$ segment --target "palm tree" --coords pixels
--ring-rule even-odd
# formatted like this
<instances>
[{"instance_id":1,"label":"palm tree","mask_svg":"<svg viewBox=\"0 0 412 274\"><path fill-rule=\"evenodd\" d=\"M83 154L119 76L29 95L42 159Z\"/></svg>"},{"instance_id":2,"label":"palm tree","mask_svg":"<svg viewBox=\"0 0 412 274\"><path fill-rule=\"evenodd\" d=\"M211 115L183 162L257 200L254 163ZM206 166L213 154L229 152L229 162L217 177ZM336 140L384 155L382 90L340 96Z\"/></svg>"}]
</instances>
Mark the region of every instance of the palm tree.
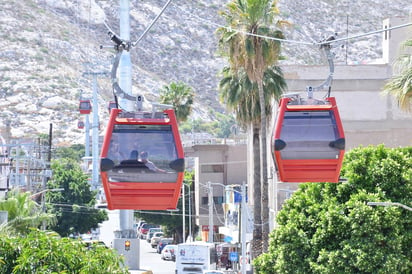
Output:
<instances>
[{"instance_id":1,"label":"palm tree","mask_svg":"<svg viewBox=\"0 0 412 274\"><path fill-rule=\"evenodd\" d=\"M45 222L48 224L53 224L55 221L55 216L51 214L44 213L41 208L39 204L32 200L29 192L22 193L16 190L14 191L8 192L8 199L0 201L0 210L7 211L8 213L8 220L7 224L9 228L17 233L21 234L25 234L29 232L29 229L34 227L37 228Z\"/></svg>"},{"instance_id":2,"label":"palm tree","mask_svg":"<svg viewBox=\"0 0 412 274\"><path fill-rule=\"evenodd\" d=\"M171 82L168 86L164 86L160 93L160 99L161 103L166 104L170 104L174 107L177 121L180 123L186 121L190 115L193 103L194 94L192 88L186 84L182 82Z\"/></svg>"},{"instance_id":3,"label":"palm tree","mask_svg":"<svg viewBox=\"0 0 412 274\"><path fill-rule=\"evenodd\" d=\"M395 96L401 109L408 111L412 111L412 56L409 49L412 49L412 38L404 42L404 46L407 50L405 51L408 52L399 56L395 65L395 70L396 74L384 87L384 92L391 94Z\"/></svg>"},{"instance_id":4,"label":"palm tree","mask_svg":"<svg viewBox=\"0 0 412 274\"><path fill-rule=\"evenodd\" d=\"M260 201L255 203L254 208L254 222L260 224L262 221L261 217L262 207L261 202L260 173L260 144L259 140L260 110L260 105L257 84L251 82L244 70L233 71L230 67L225 67L222 72L223 77L219 84L220 96L222 101L226 103L229 108L233 110L240 125L244 127L252 125L254 165L254 181L259 183L255 184L254 193L254 201ZM272 98L279 100L283 90L287 87L281 69L276 66L272 66L265 71L263 79L264 94L265 100L265 107L267 114L271 114L271 104ZM262 249L261 245L262 241L262 227L259 225L254 227L253 235L254 243L254 257L260 254Z\"/></svg>"},{"instance_id":5,"label":"palm tree","mask_svg":"<svg viewBox=\"0 0 412 274\"><path fill-rule=\"evenodd\" d=\"M262 38L266 36L277 38L283 38L283 34L279 28L286 22L282 21L275 21L278 14L277 1L273 0L232 0L227 6L227 11L222 11L221 15L225 17L228 27L217 29L220 36L219 44L222 51L227 57L231 67L234 70L244 70L251 82L257 84L260 110L265 108L263 80L265 71L270 67L276 64L279 58L280 50L281 46L279 40ZM269 221L268 198L267 153L267 111L261 111L260 128L260 133L261 193L262 209L261 213L262 217L262 248L261 252L266 252L268 247ZM254 240L254 251L257 252L259 243ZM255 183L255 191L260 191L259 186ZM276 28L271 27L274 21ZM247 35L244 33L250 33L254 35Z\"/></svg>"}]
</instances>

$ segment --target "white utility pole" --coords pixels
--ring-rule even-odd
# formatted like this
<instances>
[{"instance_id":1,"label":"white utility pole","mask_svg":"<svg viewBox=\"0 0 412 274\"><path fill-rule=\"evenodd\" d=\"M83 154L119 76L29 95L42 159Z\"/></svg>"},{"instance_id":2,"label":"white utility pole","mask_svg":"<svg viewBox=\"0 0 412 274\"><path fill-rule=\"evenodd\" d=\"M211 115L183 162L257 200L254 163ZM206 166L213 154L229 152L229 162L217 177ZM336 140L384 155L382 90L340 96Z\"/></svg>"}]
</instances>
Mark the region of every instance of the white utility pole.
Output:
<instances>
[{"instance_id":1,"label":"white utility pole","mask_svg":"<svg viewBox=\"0 0 412 274\"><path fill-rule=\"evenodd\" d=\"M191 185L189 185L189 241L192 242L192 217L191 200Z\"/></svg>"},{"instance_id":2,"label":"white utility pole","mask_svg":"<svg viewBox=\"0 0 412 274\"><path fill-rule=\"evenodd\" d=\"M139 240L137 237L137 231L134 230L133 225L134 218L133 214L134 210L119 210L119 222L120 230L115 232L115 238L113 242L113 247L121 254L125 257L125 264L132 270L138 270L140 265L140 251ZM125 93L131 95L132 93L132 68L131 57L129 51L124 50L120 56L119 69L119 86ZM120 9L119 13L120 21L120 38L124 41L130 41L130 29L129 0L120 0ZM119 103L120 107L126 111L135 111L135 102L125 99L120 98ZM129 248L125 248L127 244Z\"/></svg>"},{"instance_id":3,"label":"white utility pole","mask_svg":"<svg viewBox=\"0 0 412 274\"><path fill-rule=\"evenodd\" d=\"M99 143L99 134L98 130L99 126L98 105L97 88L97 76L104 76L108 74L107 72L99 72L89 71L89 67L86 72L83 73L84 76L89 76L90 74L93 78L93 87L92 110L93 114L92 129L92 181L91 186L92 190L98 189L100 184L99 181L99 164L100 158ZM89 145L86 141L86 147ZM86 120L88 123L88 118ZM87 129L86 131L88 136Z\"/></svg>"},{"instance_id":4,"label":"white utility pole","mask_svg":"<svg viewBox=\"0 0 412 274\"><path fill-rule=\"evenodd\" d=\"M86 114L85 117L85 157L89 157L90 155L90 129L89 114Z\"/></svg>"},{"instance_id":5,"label":"white utility pole","mask_svg":"<svg viewBox=\"0 0 412 274\"><path fill-rule=\"evenodd\" d=\"M187 242L186 241L185 226L186 228L185 221L185 185L186 184L182 183L182 204L183 220L183 234L182 232L183 239L183 243Z\"/></svg>"},{"instance_id":6,"label":"white utility pole","mask_svg":"<svg viewBox=\"0 0 412 274\"><path fill-rule=\"evenodd\" d=\"M209 225L208 238L208 242L213 243L214 241L213 236L214 238L213 223L213 190L211 182L209 180L208 185L208 197L209 215Z\"/></svg>"},{"instance_id":7,"label":"white utility pole","mask_svg":"<svg viewBox=\"0 0 412 274\"><path fill-rule=\"evenodd\" d=\"M242 274L246 274L246 242L247 222L247 215L246 194L246 186L244 182L241 187L242 196L241 207L241 243L242 247L241 254L242 252L241 268L241 272Z\"/></svg>"}]
</instances>

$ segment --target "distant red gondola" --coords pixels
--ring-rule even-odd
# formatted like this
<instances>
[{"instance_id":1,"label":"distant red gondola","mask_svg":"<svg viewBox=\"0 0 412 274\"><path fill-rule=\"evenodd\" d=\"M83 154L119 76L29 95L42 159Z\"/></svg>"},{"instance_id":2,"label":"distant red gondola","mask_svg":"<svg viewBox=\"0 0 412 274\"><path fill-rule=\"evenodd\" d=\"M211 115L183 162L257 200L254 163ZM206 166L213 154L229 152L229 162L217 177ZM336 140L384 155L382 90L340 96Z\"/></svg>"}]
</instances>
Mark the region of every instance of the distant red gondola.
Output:
<instances>
[{"instance_id":1,"label":"distant red gondola","mask_svg":"<svg viewBox=\"0 0 412 274\"><path fill-rule=\"evenodd\" d=\"M125 209L158 210L175 209L178 201L183 180L184 164L184 155L174 112L172 109L154 113L132 112L123 112L115 107L111 112L106 134L102 145L101 162L101 176L109 209ZM145 164L147 156L153 164ZM156 170L153 165L157 166Z\"/></svg>"},{"instance_id":2,"label":"distant red gondola","mask_svg":"<svg viewBox=\"0 0 412 274\"><path fill-rule=\"evenodd\" d=\"M336 102L334 97L330 97L323 101L312 100L318 103L304 104L298 104L290 98L282 98L280 102L279 110L275 125L273 151L280 181L285 182L338 182L344 154L345 144L344 130L341 122Z\"/></svg>"},{"instance_id":3,"label":"distant red gondola","mask_svg":"<svg viewBox=\"0 0 412 274\"><path fill-rule=\"evenodd\" d=\"M78 123L78 129L83 129L85 125L83 121L81 120L79 120Z\"/></svg>"},{"instance_id":4,"label":"distant red gondola","mask_svg":"<svg viewBox=\"0 0 412 274\"><path fill-rule=\"evenodd\" d=\"M80 114L90 114L92 109L92 108L90 100L80 100L79 107Z\"/></svg>"}]
</instances>

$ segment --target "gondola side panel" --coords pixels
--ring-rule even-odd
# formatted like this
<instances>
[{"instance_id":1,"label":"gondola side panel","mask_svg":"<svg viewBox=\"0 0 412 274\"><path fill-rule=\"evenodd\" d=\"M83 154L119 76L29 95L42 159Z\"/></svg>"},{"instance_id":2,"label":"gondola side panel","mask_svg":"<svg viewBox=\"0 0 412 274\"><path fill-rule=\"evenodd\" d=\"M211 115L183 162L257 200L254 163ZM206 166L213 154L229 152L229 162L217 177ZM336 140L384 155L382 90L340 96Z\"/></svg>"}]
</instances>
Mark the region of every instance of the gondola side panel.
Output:
<instances>
[{"instance_id":1,"label":"gondola side panel","mask_svg":"<svg viewBox=\"0 0 412 274\"><path fill-rule=\"evenodd\" d=\"M107 156L111 139L114 126L116 118L121 111L120 109L112 109L110 115L109 120L106 131L103 141L101 155L101 178L103 186L105 193L108 209L113 209L112 202L112 198L111 191L109 185L107 173L108 172L102 171L102 163Z\"/></svg>"}]
</instances>

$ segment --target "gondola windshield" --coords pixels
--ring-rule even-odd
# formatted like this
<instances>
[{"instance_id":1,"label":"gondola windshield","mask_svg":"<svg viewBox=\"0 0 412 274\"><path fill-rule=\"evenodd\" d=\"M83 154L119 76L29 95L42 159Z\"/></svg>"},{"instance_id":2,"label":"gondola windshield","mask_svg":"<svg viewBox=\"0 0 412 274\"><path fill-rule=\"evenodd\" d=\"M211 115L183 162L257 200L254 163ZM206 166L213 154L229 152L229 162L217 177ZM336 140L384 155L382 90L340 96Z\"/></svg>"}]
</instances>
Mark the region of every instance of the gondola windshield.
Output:
<instances>
[{"instance_id":1,"label":"gondola windshield","mask_svg":"<svg viewBox=\"0 0 412 274\"><path fill-rule=\"evenodd\" d=\"M282 149L280 151L282 159L337 159L340 153L335 144L337 139L339 139L339 134L334 115L332 111L316 111L298 112L286 111L285 114L280 137L280 140L288 140L286 146Z\"/></svg>"},{"instance_id":2,"label":"gondola windshield","mask_svg":"<svg viewBox=\"0 0 412 274\"><path fill-rule=\"evenodd\" d=\"M176 183L177 177L177 172L181 169L176 167L179 162L177 151L171 127L170 125L156 125L116 124L114 126L105 163L109 162L109 166L106 164L109 182L132 182L136 183L143 182L151 182Z\"/></svg>"}]
</instances>

